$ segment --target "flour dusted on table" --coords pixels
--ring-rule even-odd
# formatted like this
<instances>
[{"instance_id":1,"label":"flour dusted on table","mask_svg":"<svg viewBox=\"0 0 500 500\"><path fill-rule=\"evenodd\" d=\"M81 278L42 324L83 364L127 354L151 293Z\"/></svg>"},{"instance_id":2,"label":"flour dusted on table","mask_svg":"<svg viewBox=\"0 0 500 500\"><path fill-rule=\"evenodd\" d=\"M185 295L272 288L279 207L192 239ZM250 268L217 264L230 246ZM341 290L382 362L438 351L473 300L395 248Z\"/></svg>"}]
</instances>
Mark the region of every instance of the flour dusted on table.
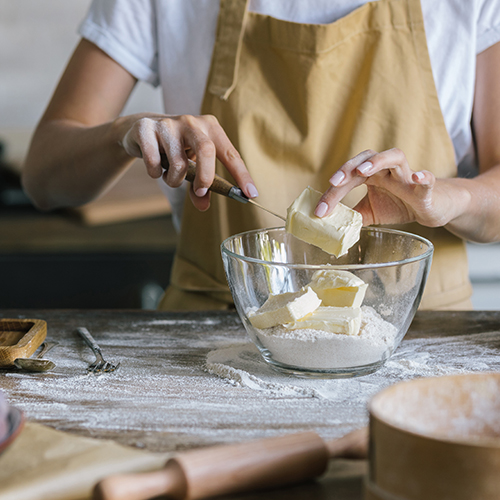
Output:
<instances>
[{"instance_id":1,"label":"flour dusted on table","mask_svg":"<svg viewBox=\"0 0 500 500\"><path fill-rule=\"evenodd\" d=\"M263 331L258 331L257 336L262 346L272 352L275 361L285 364L299 367L319 369L346 368L374 363L383 359L384 353L390 349L398 332L396 327L382 318L374 309L364 305L361 309L361 327L358 335L351 335L339 334L317 329L300 329L292 330L284 326L279 326Z\"/></svg>"},{"instance_id":2,"label":"flour dusted on table","mask_svg":"<svg viewBox=\"0 0 500 500\"><path fill-rule=\"evenodd\" d=\"M362 377L342 379L333 379L299 378L277 372L269 364L264 361L254 344L238 345L216 350L208 353L206 363L207 371L225 380L234 386L239 386L258 391L265 394L272 394L280 398L291 398L291 394L302 401L304 397L319 399L333 405L331 410L336 419L340 413L349 421L366 425L366 404L380 390L398 382L417 378L473 372L496 371L500 370L500 358L498 354L498 342L500 338L500 331L443 338L429 338L404 340L393 356L376 372ZM364 416L365 420L359 419L360 411Z\"/></svg>"},{"instance_id":3,"label":"flour dusted on table","mask_svg":"<svg viewBox=\"0 0 500 500\"><path fill-rule=\"evenodd\" d=\"M49 355L56 365L54 371L37 374L6 370L0 378L2 390L11 405L22 410L28 420L85 436L110 438L122 444L142 447L161 452L277 436L287 432L315 430L326 440L340 437L353 430L368 424L367 403L379 390L400 381L421 377L477 371L500 371L499 330L478 334L404 340L393 355L380 370L369 375L350 379L303 379L278 372L265 362L254 344L250 343L237 316L227 312L194 313L188 317L177 313L152 315L144 312L94 313L94 322L87 321L88 313L69 312L46 313L51 326L51 337L61 343ZM119 371L99 376L87 375L86 368L94 359L92 352L70 329L72 324L87 324L110 359L122 363ZM119 325L108 330L97 330L96 323L119 316L124 318Z\"/></svg>"}]
</instances>

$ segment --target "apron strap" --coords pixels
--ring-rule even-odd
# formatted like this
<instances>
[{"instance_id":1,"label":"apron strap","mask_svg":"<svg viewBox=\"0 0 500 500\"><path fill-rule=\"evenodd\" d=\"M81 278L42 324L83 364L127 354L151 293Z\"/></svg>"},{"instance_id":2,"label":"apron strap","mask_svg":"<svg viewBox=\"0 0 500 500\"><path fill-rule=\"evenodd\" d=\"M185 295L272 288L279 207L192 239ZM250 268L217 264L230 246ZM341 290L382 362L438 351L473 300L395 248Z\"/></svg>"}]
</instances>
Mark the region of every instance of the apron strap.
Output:
<instances>
[{"instance_id":1,"label":"apron strap","mask_svg":"<svg viewBox=\"0 0 500 500\"><path fill-rule=\"evenodd\" d=\"M248 0L221 0L217 31L212 62L212 69L209 80L208 87L208 91L212 94L224 100L228 99L236 84L239 61L246 17L247 7Z\"/></svg>"}]
</instances>

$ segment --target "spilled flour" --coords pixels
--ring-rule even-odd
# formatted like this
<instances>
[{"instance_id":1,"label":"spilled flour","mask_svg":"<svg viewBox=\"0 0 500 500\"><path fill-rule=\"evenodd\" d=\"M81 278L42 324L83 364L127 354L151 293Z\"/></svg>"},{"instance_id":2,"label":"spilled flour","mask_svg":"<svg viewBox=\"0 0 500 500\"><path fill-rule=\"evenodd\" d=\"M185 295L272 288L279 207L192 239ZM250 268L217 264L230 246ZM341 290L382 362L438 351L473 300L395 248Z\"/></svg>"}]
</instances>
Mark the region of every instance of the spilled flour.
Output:
<instances>
[{"instance_id":1,"label":"spilled flour","mask_svg":"<svg viewBox=\"0 0 500 500\"><path fill-rule=\"evenodd\" d=\"M46 316L50 324L48 339L60 342L47 356L57 365L53 371L42 373L27 373L12 369L0 371L0 388L10 403L23 411L28 420L89 437L111 438L120 443L161 452L275 436L288 432L315 430L325 439L333 439L368 422L367 404L373 395L393 383L417 377L474 371L500 371L500 331L436 339L404 340L391 359L377 373L353 379L326 380L300 379L273 371L250 342L236 314L171 314L152 317L143 313L96 313L96 324L119 324L105 330L93 326L86 315L68 311ZM96 358L72 328L87 323L109 361L122 363L118 371L98 376L88 375L85 368Z\"/></svg>"},{"instance_id":2,"label":"spilled flour","mask_svg":"<svg viewBox=\"0 0 500 500\"><path fill-rule=\"evenodd\" d=\"M292 330L282 326L259 331L258 337L262 345L271 352L274 360L280 363L297 367L315 369L333 369L346 368L365 365L378 362L389 354L395 341L398 331L396 327L386 321L371 307L363 306L362 310L361 325L359 335L350 335L340 334L314 329L300 329Z\"/></svg>"},{"instance_id":3,"label":"spilled flour","mask_svg":"<svg viewBox=\"0 0 500 500\"><path fill-rule=\"evenodd\" d=\"M414 378L456 374L480 371L500 371L500 358L496 346L499 336L497 332L436 339L418 339L404 341L395 353L380 370L370 375L352 379L304 379L292 377L276 372L271 366L264 362L257 348L251 343L215 350L207 354L206 368L209 372L222 378L231 384L284 397L292 395L319 398L337 402L342 405L361 400L366 401L382 388L397 382Z\"/></svg>"}]
</instances>

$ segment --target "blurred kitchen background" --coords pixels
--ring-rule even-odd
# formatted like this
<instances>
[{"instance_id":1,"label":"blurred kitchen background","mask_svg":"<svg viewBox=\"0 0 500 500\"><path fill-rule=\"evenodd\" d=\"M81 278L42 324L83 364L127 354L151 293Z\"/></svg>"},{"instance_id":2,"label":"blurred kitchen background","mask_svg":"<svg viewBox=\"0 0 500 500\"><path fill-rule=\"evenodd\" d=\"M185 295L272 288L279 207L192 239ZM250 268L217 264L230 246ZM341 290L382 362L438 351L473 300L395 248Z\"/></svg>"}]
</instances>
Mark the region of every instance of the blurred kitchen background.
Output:
<instances>
[{"instance_id":1,"label":"blurred kitchen background","mask_svg":"<svg viewBox=\"0 0 500 500\"><path fill-rule=\"evenodd\" d=\"M78 40L77 27L86 13L91 0L0 0L0 308L155 308L163 289L167 285L176 239L167 203L155 182L146 177L139 161L116 186L99 200L78 210L64 210L51 213L41 213L32 208L19 186L19 171L32 133ZM500 309L500 244L485 245L469 244L471 278L474 288L473 302L476 310ZM145 84L139 84L124 112L161 111L161 98L158 91Z\"/></svg>"}]
</instances>

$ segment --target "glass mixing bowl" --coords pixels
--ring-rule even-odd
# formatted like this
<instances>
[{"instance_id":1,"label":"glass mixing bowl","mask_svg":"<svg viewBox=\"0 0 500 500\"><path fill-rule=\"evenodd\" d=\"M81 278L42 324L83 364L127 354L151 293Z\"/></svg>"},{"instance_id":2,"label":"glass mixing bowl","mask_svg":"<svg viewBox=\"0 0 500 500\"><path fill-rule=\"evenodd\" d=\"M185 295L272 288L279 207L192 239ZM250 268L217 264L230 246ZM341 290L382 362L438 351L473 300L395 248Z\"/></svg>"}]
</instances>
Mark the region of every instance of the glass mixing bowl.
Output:
<instances>
[{"instance_id":1,"label":"glass mixing bowl","mask_svg":"<svg viewBox=\"0 0 500 500\"><path fill-rule=\"evenodd\" d=\"M359 376L374 372L392 355L406 333L420 302L430 267L433 251L433 243L420 236L392 229L367 227L362 229L360 240L343 256L338 258L296 238L282 227L251 231L231 236L220 245L227 279L238 313L249 336L259 350L266 362L279 371L304 377L334 378ZM298 291L311 282L314 273L320 270L337 270L348 271L363 280L368 285L361 308L361 329L358 335L330 333L318 329L290 330L283 326L261 329L254 327L249 318L272 295Z\"/></svg>"}]
</instances>

